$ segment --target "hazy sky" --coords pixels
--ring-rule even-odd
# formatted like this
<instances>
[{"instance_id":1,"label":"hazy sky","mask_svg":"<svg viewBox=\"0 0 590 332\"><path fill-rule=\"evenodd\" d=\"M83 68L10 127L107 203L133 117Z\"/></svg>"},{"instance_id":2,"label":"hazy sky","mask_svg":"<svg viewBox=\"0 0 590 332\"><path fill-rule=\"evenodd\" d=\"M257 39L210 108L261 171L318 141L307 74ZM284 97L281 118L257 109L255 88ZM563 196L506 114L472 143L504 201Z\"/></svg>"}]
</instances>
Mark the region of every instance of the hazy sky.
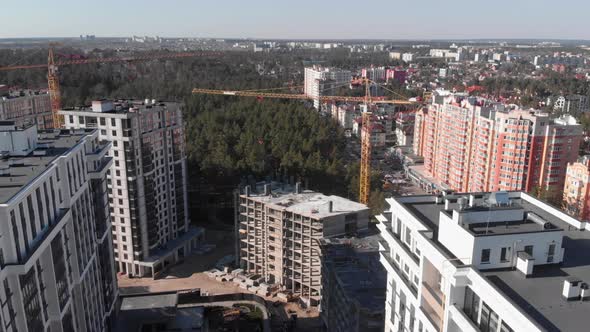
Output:
<instances>
[{"instance_id":1,"label":"hazy sky","mask_svg":"<svg viewBox=\"0 0 590 332\"><path fill-rule=\"evenodd\" d=\"M264 38L323 38L346 39L356 38L395 39L482 38L547 38L590 39L590 0L422 0L248 0L74 0L22 0L18 1L2 1L0 8L0 38L27 37L69 37L84 34L94 34L100 37L140 35L158 35L168 37L241 37Z\"/></svg>"}]
</instances>

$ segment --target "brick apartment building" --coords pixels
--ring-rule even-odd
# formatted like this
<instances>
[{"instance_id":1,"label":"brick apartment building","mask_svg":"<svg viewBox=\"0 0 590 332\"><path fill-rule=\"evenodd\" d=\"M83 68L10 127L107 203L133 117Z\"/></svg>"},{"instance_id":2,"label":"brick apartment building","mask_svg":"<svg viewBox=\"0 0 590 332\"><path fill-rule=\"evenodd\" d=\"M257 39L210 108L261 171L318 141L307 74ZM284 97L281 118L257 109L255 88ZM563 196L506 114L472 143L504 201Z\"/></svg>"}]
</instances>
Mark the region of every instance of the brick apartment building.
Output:
<instances>
[{"instance_id":1,"label":"brick apartment building","mask_svg":"<svg viewBox=\"0 0 590 332\"><path fill-rule=\"evenodd\" d=\"M548 114L535 110L522 110L513 105L507 105L462 94L454 94L447 91L437 91L433 96L432 104L416 113L413 148L415 154L423 156L425 172L437 181L455 190L466 192L474 192L504 190L522 190L529 191L539 188L555 193L560 192L564 184L567 163L576 161L583 130L573 117L568 115L553 119Z\"/></svg>"},{"instance_id":2,"label":"brick apartment building","mask_svg":"<svg viewBox=\"0 0 590 332\"><path fill-rule=\"evenodd\" d=\"M584 221L590 220L590 198L589 194L590 184L589 180L590 174L590 156L583 156L576 162L568 163L567 167L565 183L563 191L563 207L568 213Z\"/></svg>"}]
</instances>

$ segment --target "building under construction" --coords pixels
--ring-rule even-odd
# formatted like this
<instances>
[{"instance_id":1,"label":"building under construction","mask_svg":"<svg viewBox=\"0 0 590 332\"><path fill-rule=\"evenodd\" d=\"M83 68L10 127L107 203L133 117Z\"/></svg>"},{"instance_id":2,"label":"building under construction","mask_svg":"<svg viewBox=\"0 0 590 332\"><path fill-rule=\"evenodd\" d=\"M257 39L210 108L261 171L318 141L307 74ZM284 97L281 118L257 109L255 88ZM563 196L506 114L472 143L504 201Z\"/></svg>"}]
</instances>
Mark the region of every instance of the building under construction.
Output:
<instances>
[{"instance_id":1,"label":"building under construction","mask_svg":"<svg viewBox=\"0 0 590 332\"><path fill-rule=\"evenodd\" d=\"M368 228L369 212L367 206L336 196L329 196L303 189L299 182L293 186L272 182L274 183L261 183L253 187L246 185L239 197L237 220L239 224L239 253L241 266L248 272L261 275L268 283L277 284L299 296L310 305L317 304L320 298L321 280L321 267L319 241L325 238L353 235Z\"/></svg>"}]
</instances>

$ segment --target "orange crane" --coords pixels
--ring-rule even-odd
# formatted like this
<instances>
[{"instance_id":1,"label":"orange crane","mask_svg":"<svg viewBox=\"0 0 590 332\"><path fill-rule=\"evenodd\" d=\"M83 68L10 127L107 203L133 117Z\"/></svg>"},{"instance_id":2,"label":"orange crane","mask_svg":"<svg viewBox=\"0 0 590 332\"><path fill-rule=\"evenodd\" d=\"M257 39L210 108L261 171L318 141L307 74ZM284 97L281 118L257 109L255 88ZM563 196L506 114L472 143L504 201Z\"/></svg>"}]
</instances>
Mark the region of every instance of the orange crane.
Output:
<instances>
[{"instance_id":1,"label":"orange crane","mask_svg":"<svg viewBox=\"0 0 590 332\"><path fill-rule=\"evenodd\" d=\"M53 128L60 128L63 123L63 117L57 113L61 108L61 95L58 70L60 66L88 64L95 63L129 62L132 61L143 61L159 59L170 59L192 57L197 57L209 55L218 55L221 53L215 52L193 52L161 54L156 54L140 56L124 57L114 57L87 59L78 59L62 61L56 61L54 48L57 44L51 43L49 47L47 64L39 64L11 66L0 67L0 71L4 71L24 69L47 68L48 72L47 76L48 82L48 88L50 96L52 114L53 118Z\"/></svg>"},{"instance_id":2,"label":"orange crane","mask_svg":"<svg viewBox=\"0 0 590 332\"><path fill-rule=\"evenodd\" d=\"M379 97L371 97L370 90L370 84L372 81L368 79L362 79L366 89L364 97L329 96L321 95L319 97L309 96L305 94L296 94L269 92L261 90L236 91L226 90L201 89L197 88L192 90L192 94L201 94L248 97L279 99L311 100L316 99L328 102L332 101L355 102L361 102L367 104L367 111L362 114L361 149L360 179L359 194L359 201L363 204L367 205L369 201L370 189L371 148L371 114L368 110L368 104L385 104L414 105L416 102L405 100L392 100ZM268 90L276 90L284 88L278 88L276 89L265 89Z\"/></svg>"}]
</instances>

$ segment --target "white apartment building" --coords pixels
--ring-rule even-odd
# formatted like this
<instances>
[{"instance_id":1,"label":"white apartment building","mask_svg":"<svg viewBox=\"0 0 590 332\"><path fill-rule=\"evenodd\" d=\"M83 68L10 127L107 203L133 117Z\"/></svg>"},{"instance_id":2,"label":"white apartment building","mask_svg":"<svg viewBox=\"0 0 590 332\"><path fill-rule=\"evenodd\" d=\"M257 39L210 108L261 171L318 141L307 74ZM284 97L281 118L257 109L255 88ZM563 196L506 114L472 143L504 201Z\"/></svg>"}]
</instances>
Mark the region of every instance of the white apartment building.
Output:
<instances>
[{"instance_id":1,"label":"white apartment building","mask_svg":"<svg viewBox=\"0 0 590 332\"><path fill-rule=\"evenodd\" d=\"M407 62L405 63L413 62L415 59L415 54L413 53L403 53L402 56L402 61Z\"/></svg>"},{"instance_id":2,"label":"white apartment building","mask_svg":"<svg viewBox=\"0 0 590 332\"><path fill-rule=\"evenodd\" d=\"M112 249L111 230L107 200L106 173L112 162L112 158L106 156L111 143L99 140L98 132L94 130L45 134L38 135L36 126L18 127L13 122L1 121L0 126L0 146L2 157L0 161L0 310L1 331L112 331L119 301Z\"/></svg>"},{"instance_id":3,"label":"white apartment building","mask_svg":"<svg viewBox=\"0 0 590 332\"><path fill-rule=\"evenodd\" d=\"M93 101L92 107L65 110L59 111L64 117L65 128L98 128L99 139L113 142L109 154L114 160L108 174L109 201L113 226L113 242L117 271L134 276L148 276L155 277L165 269L187 255L198 246L203 233L203 229L191 227L189 222L187 200L187 174L184 130L180 103L161 103L150 100L142 101Z\"/></svg>"},{"instance_id":4,"label":"white apartment building","mask_svg":"<svg viewBox=\"0 0 590 332\"><path fill-rule=\"evenodd\" d=\"M522 192L496 192L494 193L452 194L436 196L410 196L388 199L389 211L378 217L381 236L386 240L382 242L381 262L388 271L388 290L386 304L386 331L491 331L500 332L523 331L588 331L585 315L590 311L590 294L588 290L590 279L590 259L587 253L590 248L590 226L571 217L553 207Z\"/></svg>"},{"instance_id":5,"label":"white apartment building","mask_svg":"<svg viewBox=\"0 0 590 332\"><path fill-rule=\"evenodd\" d=\"M553 104L553 110L557 112L571 114L575 116L579 116L583 113L588 112L590 108L588 97L581 95L570 95L566 96L560 96L556 98Z\"/></svg>"},{"instance_id":6,"label":"white apartment building","mask_svg":"<svg viewBox=\"0 0 590 332\"><path fill-rule=\"evenodd\" d=\"M341 85L348 82L352 79L352 73L349 71L336 68L326 68L318 66L304 68L304 94L314 99L314 107L319 110L320 104L320 97L322 90L330 87L333 85Z\"/></svg>"},{"instance_id":7,"label":"white apartment building","mask_svg":"<svg viewBox=\"0 0 590 332\"><path fill-rule=\"evenodd\" d=\"M319 239L350 235L368 228L369 209L364 205L336 196L328 196L301 188L301 184L297 183L295 187L274 182L268 184L260 183L254 188L246 186L239 198L236 223L239 233L239 256L242 267L249 273L260 274L267 283L279 285L302 297L308 304L315 305L319 303L321 291L321 268Z\"/></svg>"}]
</instances>

